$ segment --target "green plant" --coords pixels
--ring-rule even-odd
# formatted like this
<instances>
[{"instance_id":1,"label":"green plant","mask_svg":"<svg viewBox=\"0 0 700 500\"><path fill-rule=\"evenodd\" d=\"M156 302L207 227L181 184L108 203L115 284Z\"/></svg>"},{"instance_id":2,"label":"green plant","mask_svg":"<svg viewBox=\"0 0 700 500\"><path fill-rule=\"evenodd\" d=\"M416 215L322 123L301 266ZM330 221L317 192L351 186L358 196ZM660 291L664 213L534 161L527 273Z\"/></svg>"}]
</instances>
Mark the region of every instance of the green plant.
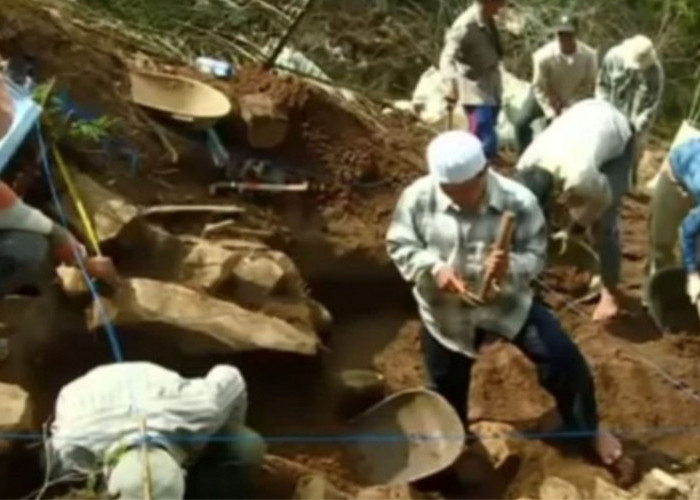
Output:
<instances>
[{"instance_id":1,"label":"green plant","mask_svg":"<svg viewBox=\"0 0 700 500\"><path fill-rule=\"evenodd\" d=\"M44 110L42 122L52 140L59 142L67 140L79 146L94 146L110 135L119 122L116 118L104 115L94 119L85 119L77 118L71 113L65 114L61 101L52 91L52 83L39 85L35 90L34 97L36 101L43 104Z\"/></svg>"}]
</instances>

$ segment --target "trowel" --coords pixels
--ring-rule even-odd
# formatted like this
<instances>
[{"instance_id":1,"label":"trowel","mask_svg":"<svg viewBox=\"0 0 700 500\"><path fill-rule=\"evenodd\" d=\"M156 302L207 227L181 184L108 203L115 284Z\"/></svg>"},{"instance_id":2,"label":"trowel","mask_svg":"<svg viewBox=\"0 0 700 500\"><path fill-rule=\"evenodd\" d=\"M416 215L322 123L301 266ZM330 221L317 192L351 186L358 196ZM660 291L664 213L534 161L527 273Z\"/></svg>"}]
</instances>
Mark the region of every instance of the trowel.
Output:
<instances>
[{"instance_id":1,"label":"trowel","mask_svg":"<svg viewBox=\"0 0 700 500\"><path fill-rule=\"evenodd\" d=\"M700 308L691 303L686 293L686 270L681 267L672 267L655 272L647 283L644 292L649 314L657 327L663 333L685 330L700 332Z\"/></svg>"}]
</instances>

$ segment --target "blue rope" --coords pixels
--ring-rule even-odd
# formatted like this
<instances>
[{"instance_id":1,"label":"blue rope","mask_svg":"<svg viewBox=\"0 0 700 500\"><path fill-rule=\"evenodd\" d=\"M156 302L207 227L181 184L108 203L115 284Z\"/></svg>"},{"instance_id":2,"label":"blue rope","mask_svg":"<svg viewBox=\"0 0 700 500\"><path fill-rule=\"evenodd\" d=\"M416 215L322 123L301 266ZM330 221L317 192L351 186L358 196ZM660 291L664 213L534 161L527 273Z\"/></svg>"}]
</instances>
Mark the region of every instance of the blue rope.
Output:
<instances>
[{"instance_id":1,"label":"blue rope","mask_svg":"<svg viewBox=\"0 0 700 500\"><path fill-rule=\"evenodd\" d=\"M75 248L74 252L78 266L81 271L96 304L101 318L108 336L113 357L118 362L124 361L123 353L118 339L118 335L115 327L109 316L89 274L87 271L83 257ZM60 199L53 175L49 156L44 137L42 132L40 123L38 122L36 127L38 140L42 159L42 163L53 200L64 228L68 229L68 220L62 205Z\"/></svg>"},{"instance_id":2,"label":"blue rope","mask_svg":"<svg viewBox=\"0 0 700 500\"><path fill-rule=\"evenodd\" d=\"M363 434L344 433L320 435L316 434L281 435L277 436L273 435L262 436L267 443L288 444L313 443L320 444L344 444L363 443L384 444L401 443L408 440L429 442L454 441L464 441L465 435L436 434L438 435L389 433L383 434ZM498 439L523 441L528 440L569 440L595 437L599 434L599 430L582 430L580 431L545 432L524 432L473 434L473 437L483 441ZM605 430L623 438L638 438L642 437L659 438L671 436L700 434L700 426L684 426L680 427L658 427L635 429L615 429ZM235 434L222 435L197 434L191 435L179 434L169 435L167 437L169 442L179 443L242 442L252 438ZM0 433L0 440L29 441L40 441L45 437L38 433ZM63 436L59 439L69 442L83 443L86 435L82 434L73 438ZM113 435L105 434L104 440L113 441ZM147 437L147 440L159 440L154 437ZM100 436L99 432L92 435L92 437Z\"/></svg>"}]
</instances>

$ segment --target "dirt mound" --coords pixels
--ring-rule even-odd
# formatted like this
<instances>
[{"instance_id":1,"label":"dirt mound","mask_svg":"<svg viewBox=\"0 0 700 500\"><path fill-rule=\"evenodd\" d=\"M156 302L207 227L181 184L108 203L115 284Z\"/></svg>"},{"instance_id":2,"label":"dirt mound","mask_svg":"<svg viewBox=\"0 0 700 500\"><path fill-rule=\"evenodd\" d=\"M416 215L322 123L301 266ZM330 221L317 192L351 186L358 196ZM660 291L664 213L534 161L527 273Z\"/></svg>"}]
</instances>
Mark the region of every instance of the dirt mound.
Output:
<instances>
[{"instance_id":1,"label":"dirt mound","mask_svg":"<svg viewBox=\"0 0 700 500\"><path fill-rule=\"evenodd\" d=\"M287 140L272 153L281 160L295 164L302 170L311 170L312 180L318 180L322 200L329 201L338 196L346 198L357 189L377 187L398 186L419 175L422 167L422 152L430 135L408 118L389 118L379 115L369 105L364 112L360 103L351 107L312 85L293 77L280 77L255 66L244 66L237 74L230 88L233 97L253 93L262 92L273 98L277 105L289 114L291 128Z\"/></svg>"}]
</instances>

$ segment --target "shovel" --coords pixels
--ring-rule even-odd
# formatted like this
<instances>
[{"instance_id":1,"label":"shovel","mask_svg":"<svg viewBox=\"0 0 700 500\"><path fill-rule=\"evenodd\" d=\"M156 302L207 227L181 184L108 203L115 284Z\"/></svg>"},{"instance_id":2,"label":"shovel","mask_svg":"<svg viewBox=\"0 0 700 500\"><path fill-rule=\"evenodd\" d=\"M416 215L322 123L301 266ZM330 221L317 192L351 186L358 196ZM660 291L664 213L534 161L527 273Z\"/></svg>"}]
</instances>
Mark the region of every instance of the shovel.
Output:
<instances>
[{"instance_id":1,"label":"shovel","mask_svg":"<svg viewBox=\"0 0 700 500\"><path fill-rule=\"evenodd\" d=\"M457 413L443 397L431 391L423 389L411 389L391 395L358 417L353 423L354 430L360 438L354 446L362 459L358 465L360 476L367 484L383 484L390 485L413 482L433 475L451 466L461 454L464 445L465 431Z\"/></svg>"},{"instance_id":2,"label":"shovel","mask_svg":"<svg viewBox=\"0 0 700 500\"><path fill-rule=\"evenodd\" d=\"M696 305L691 303L686 293L686 270L681 267L665 268L654 273L648 282L644 291L649 313L658 329L663 333L685 330L700 331L699 311Z\"/></svg>"}]
</instances>

